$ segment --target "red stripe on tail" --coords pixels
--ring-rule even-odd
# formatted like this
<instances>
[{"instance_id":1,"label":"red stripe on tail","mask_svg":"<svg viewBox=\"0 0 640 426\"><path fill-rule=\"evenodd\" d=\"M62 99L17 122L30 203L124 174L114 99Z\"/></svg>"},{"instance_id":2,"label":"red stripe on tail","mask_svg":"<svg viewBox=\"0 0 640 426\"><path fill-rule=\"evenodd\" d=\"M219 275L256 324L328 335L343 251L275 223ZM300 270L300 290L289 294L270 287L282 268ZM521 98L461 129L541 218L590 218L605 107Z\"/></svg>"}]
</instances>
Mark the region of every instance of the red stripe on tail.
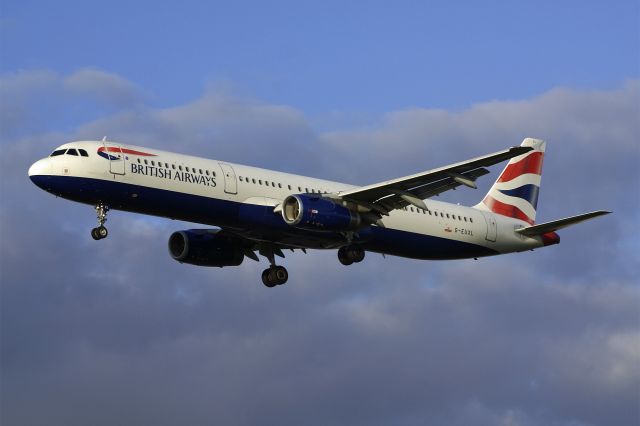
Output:
<instances>
[{"instance_id":1,"label":"red stripe on tail","mask_svg":"<svg viewBox=\"0 0 640 426\"><path fill-rule=\"evenodd\" d=\"M496 182L507 182L523 174L535 174L540 175L541 173L544 153L537 151L529 154L521 160L515 163L508 164Z\"/></svg>"},{"instance_id":2,"label":"red stripe on tail","mask_svg":"<svg viewBox=\"0 0 640 426\"><path fill-rule=\"evenodd\" d=\"M499 201L488 195L487 195L483 201L483 202L489 209L495 213L505 216L520 219L532 225L534 224L534 220L530 218L516 206L506 204Z\"/></svg>"}]
</instances>

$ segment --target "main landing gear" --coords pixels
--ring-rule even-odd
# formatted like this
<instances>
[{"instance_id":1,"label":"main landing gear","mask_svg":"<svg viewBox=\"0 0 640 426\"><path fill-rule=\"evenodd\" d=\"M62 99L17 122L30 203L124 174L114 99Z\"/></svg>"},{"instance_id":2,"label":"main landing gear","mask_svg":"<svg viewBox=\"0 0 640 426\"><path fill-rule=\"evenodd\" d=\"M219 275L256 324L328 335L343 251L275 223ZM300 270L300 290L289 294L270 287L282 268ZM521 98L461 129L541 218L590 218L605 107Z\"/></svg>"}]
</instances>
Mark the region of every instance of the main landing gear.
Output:
<instances>
[{"instance_id":1,"label":"main landing gear","mask_svg":"<svg viewBox=\"0 0 640 426\"><path fill-rule=\"evenodd\" d=\"M106 222L107 218L106 218L109 207L100 201L95 207L95 209L98 221L98 227L91 229L91 235L94 240L99 240L108 237L108 231L104 224Z\"/></svg>"},{"instance_id":2,"label":"main landing gear","mask_svg":"<svg viewBox=\"0 0 640 426\"><path fill-rule=\"evenodd\" d=\"M340 262L344 265L350 265L354 263L359 263L364 259L365 255L365 250L361 246L353 244L355 245L343 246L338 251L338 258Z\"/></svg>"},{"instance_id":3,"label":"main landing gear","mask_svg":"<svg viewBox=\"0 0 640 426\"><path fill-rule=\"evenodd\" d=\"M271 244L263 244L260 248L259 252L269 260L270 266L269 268L264 270L262 274L262 281L265 286L270 288L287 283L288 277L288 271L282 266L275 265L275 257L276 253L280 257L284 257L280 249Z\"/></svg>"},{"instance_id":4,"label":"main landing gear","mask_svg":"<svg viewBox=\"0 0 640 426\"><path fill-rule=\"evenodd\" d=\"M288 273L286 269L282 266L273 265L266 269L262 273L262 278L263 284L267 287L271 288L280 285L285 284L288 278Z\"/></svg>"}]
</instances>

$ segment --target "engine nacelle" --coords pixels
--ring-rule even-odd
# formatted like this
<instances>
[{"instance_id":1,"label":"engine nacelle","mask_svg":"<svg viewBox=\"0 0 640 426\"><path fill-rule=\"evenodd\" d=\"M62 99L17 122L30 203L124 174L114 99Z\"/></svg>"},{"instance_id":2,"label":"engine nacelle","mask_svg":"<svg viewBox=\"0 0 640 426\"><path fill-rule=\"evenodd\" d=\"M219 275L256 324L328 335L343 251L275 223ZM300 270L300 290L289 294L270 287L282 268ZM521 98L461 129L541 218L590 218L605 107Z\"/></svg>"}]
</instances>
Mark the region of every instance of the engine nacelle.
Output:
<instances>
[{"instance_id":1,"label":"engine nacelle","mask_svg":"<svg viewBox=\"0 0 640 426\"><path fill-rule=\"evenodd\" d=\"M170 237L168 243L169 252L172 258L182 263L186 263L201 266L221 267L226 266L238 266L244 261L244 253L240 240L229 236L222 236L207 230L199 230L195 229L174 232Z\"/></svg>"},{"instance_id":2,"label":"engine nacelle","mask_svg":"<svg viewBox=\"0 0 640 426\"><path fill-rule=\"evenodd\" d=\"M356 229L360 226L361 218L359 214L348 209L328 199L319 196L307 194L289 195L284 201L282 205L282 216L285 222L290 225L299 228L316 231L343 231Z\"/></svg>"}]
</instances>

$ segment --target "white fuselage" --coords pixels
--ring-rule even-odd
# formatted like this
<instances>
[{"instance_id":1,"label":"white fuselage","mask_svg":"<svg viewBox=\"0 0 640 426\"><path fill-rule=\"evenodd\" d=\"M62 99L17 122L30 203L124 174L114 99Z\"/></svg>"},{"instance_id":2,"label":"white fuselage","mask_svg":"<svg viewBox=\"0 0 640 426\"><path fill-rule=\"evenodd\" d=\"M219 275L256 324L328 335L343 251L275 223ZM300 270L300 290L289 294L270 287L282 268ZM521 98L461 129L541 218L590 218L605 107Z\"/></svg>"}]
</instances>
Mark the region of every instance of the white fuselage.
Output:
<instances>
[{"instance_id":1,"label":"white fuselage","mask_svg":"<svg viewBox=\"0 0 640 426\"><path fill-rule=\"evenodd\" d=\"M332 234L329 238L306 231L299 231L285 224L276 208L288 195L304 193L338 194L356 188L351 185L297 175L135 146L91 141L64 144L59 150L71 148L85 151L88 156L64 154L43 159L33 165L29 173L36 184L56 195L89 204L100 201L109 203L112 208L167 217L233 229L256 240L273 241L300 248L335 248L344 244L340 235ZM427 210L411 207L392 211L381 219L381 223L358 232L366 236L367 250L421 259L440 259L474 257L533 249L544 245L540 237L526 237L514 231L528 225L526 222L470 207L432 200L426 200ZM121 152L108 152L108 147L119 147ZM441 247L425 249L436 241ZM401 234L403 241L396 241Z\"/></svg>"}]
</instances>

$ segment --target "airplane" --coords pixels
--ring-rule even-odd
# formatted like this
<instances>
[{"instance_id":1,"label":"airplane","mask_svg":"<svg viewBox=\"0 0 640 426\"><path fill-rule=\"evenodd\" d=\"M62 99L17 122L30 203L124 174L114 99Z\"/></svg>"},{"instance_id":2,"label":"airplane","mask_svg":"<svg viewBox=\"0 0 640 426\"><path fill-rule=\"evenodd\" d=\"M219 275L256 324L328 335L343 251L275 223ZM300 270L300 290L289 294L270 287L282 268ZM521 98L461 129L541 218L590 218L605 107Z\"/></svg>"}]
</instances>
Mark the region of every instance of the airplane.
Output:
<instances>
[{"instance_id":1,"label":"airplane","mask_svg":"<svg viewBox=\"0 0 640 426\"><path fill-rule=\"evenodd\" d=\"M114 209L202 224L214 228L179 230L169 236L168 246L171 257L181 263L214 267L239 266L246 257L259 262L258 254L268 259L270 266L262 272L262 283L269 288L287 283L288 271L276 263L275 256L284 258L284 250L336 249L339 261L343 266L361 262L367 252L426 260L475 258L530 250L560 243L556 230L612 212L600 210L535 225L543 159L546 143L539 139L525 138L521 145L454 164L365 186L356 186L243 165L107 141L106 137L101 141L78 141L61 145L47 157L37 161L29 168L28 175L34 184L53 195L94 207L99 223L90 233L96 241L107 237L107 211ZM432 200L434 196L464 186L477 189L476 179L490 172L485 168L507 160L507 165L484 198L472 207Z\"/></svg>"}]
</instances>

